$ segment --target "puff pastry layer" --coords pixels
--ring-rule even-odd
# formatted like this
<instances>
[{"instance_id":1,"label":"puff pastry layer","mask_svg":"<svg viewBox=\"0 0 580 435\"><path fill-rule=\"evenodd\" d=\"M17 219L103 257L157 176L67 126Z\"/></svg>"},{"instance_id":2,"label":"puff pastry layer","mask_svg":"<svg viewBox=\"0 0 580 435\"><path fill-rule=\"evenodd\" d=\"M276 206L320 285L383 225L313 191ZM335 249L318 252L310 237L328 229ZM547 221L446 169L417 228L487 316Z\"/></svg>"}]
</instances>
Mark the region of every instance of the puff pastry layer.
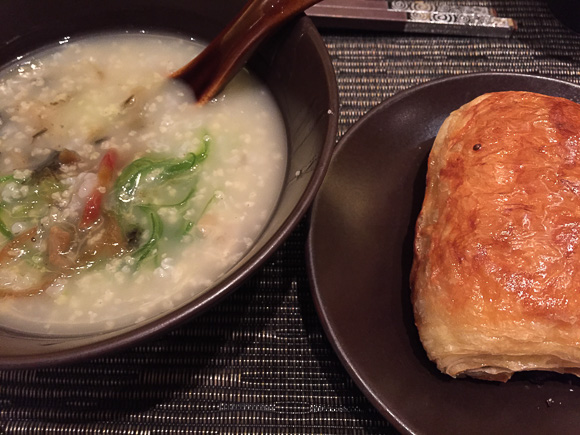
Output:
<instances>
[{"instance_id":1,"label":"puff pastry layer","mask_svg":"<svg viewBox=\"0 0 580 435\"><path fill-rule=\"evenodd\" d=\"M482 95L451 114L440 129L429 158L426 191L422 210L416 226L415 253L411 279L415 321L425 350L441 371L451 376L466 375L482 379L505 381L515 372L526 370L547 370L580 375L580 105L565 99L524 92L502 92Z\"/></svg>"}]
</instances>

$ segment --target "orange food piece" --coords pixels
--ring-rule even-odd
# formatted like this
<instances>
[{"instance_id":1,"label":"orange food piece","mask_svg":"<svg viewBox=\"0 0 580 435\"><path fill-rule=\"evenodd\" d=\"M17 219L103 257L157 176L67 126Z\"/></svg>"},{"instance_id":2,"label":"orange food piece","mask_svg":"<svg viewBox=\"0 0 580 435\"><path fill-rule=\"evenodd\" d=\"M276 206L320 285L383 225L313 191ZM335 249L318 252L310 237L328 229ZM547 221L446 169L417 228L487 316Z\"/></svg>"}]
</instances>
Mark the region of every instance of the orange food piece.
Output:
<instances>
[{"instance_id":1,"label":"orange food piece","mask_svg":"<svg viewBox=\"0 0 580 435\"><path fill-rule=\"evenodd\" d=\"M94 190L91 194L86 204L78 227L82 230L86 229L96 224L101 214L101 208L104 193L111 185L114 177L115 165L117 161L117 154L115 150L111 149L104 155L99 165L99 168L97 174L97 184Z\"/></svg>"}]
</instances>

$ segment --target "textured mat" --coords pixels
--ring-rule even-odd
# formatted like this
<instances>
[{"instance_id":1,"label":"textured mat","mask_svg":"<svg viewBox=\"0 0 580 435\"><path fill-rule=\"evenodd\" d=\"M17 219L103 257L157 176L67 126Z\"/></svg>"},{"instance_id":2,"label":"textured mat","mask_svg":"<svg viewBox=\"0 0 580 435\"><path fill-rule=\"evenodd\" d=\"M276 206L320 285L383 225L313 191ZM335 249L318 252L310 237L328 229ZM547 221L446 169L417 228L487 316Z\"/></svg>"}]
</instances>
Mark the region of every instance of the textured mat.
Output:
<instances>
[{"instance_id":1,"label":"textured mat","mask_svg":"<svg viewBox=\"0 0 580 435\"><path fill-rule=\"evenodd\" d=\"M323 35L333 58L338 80L342 106L339 131L343 133L364 113L393 94L407 88L439 77L477 72L491 71L528 73L561 79L576 83L580 83L580 36L565 28L554 19L544 0L494 0L488 1L454 1L458 4L488 6L495 8L500 16L516 18L518 29L513 37L509 39L428 36L420 35L416 36L374 33L337 32Z\"/></svg>"},{"instance_id":2,"label":"textured mat","mask_svg":"<svg viewBox=\"0 0 580 435\"><path fill-rule=\"evenodd\" d=\"M396 432L359 391L340 364L324 334L315 312L310 293L305 260L305 241L309 223L305 218L290 238L255 277L220 305L186 325L156 340L114 355L71 366L39 370L0 371L0 434L45 433L130 434L159 433L277 434L391 434ZM520 26L512 40L354 32L325 32L323 36L333 59L338 78L341 101L340 135L372 107L399 91L438 77L480 71L511 71L538 74L580 83L580 37L564 28L552 18L543 0L456 1L462 5L492 6L503 16L514 17Z\"/></svg>"}]
</instances>

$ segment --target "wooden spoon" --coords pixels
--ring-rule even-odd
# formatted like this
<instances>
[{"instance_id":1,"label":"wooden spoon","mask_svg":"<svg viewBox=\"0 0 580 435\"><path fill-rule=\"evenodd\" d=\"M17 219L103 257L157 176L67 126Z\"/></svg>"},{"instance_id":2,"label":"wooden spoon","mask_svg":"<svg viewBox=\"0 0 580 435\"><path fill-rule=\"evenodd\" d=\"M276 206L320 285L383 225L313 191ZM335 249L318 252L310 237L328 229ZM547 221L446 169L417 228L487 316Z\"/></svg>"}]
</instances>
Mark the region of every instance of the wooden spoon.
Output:
<instances>
[{"instance_id":1,"label":"wooden spoon","mask_svg":"<svg viewBox=\"0 0 580 435\"><path fill-rule=\"evenodd\" d=\"M258 45L268 36L285 22L321 0L249 0L242 10L214 40L197 56L189 63L172 74L171 78L182 80L191 87L197 100L197 105L203 105L212 99L231 79L243 66Z\"/></svg>"}]
</instances>

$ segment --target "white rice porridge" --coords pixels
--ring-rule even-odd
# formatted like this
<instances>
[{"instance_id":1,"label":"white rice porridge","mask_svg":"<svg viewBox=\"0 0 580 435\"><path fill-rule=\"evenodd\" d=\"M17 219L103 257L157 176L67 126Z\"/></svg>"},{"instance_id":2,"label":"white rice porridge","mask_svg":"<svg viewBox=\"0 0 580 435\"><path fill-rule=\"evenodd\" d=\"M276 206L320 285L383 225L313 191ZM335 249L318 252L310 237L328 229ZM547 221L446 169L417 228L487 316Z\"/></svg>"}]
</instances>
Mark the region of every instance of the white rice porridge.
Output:
<instances>
[{"instance_id":1,"label":"white rice porridge","mask_svg":"<svg viewBox=\"0 0 580 435\"><path fill-rule=\"evenodd\" d=\"M195 105L189 90L182 84L165 78L200 52L198 43L169 36L138 34L115 34L61 42L61 46L28 56L0 73L0 327L45 334L79 334L114 329L148 319L200 295L236 263L253 244L272 215L284 178L286 167L286 138L282 118L270 93L247 72L241 72L217 99L202 107Z\"/></svg>"}]
</instances>

